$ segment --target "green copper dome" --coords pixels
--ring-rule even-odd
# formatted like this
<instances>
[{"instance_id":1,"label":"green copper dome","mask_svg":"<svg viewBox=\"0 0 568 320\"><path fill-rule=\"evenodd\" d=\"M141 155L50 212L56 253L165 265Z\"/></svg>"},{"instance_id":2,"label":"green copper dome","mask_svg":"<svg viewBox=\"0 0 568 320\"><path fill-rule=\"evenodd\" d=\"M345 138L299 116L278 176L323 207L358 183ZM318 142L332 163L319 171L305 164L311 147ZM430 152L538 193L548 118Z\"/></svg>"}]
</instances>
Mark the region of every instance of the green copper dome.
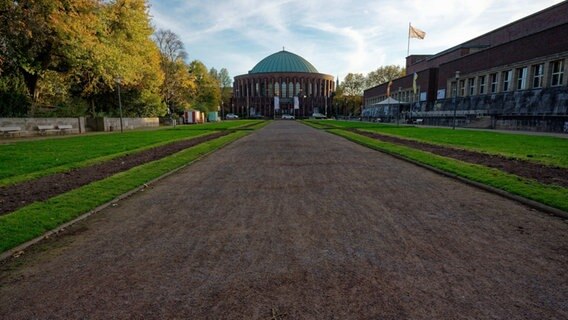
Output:
<instances>
[{"instance_id":1,"label":"green copper dome","mask_svg":"<svg viewBox=\"0 0 568 320\"><path fill-rule=\"evenodd\" d=\"M313 65L303 58L293 53L283 50L267 57L260 61L248 74L261 73L290 72L315 73L319 73Z\"/></svg>"}]
</instances>

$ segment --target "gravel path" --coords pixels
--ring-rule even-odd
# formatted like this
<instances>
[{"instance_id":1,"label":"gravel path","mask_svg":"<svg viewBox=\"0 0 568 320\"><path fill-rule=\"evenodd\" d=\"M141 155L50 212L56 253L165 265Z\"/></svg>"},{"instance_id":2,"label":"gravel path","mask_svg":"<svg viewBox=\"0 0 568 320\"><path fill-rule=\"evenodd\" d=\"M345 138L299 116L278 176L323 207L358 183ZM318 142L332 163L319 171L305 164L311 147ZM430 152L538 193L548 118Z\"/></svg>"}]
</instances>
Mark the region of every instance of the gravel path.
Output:
<instances>
[{"instance_id":1,"label":"gravel path","mask_svg":"<svg viewBox=\"0 0 568 320\"><path fill-rule=\"evenodd\" d=\"M519 204L438 175L418 167L295 122L277 121L88 219L68 229L65 235L38 245L22 256L0 266L0 319L86 318L99 319L119 318L245 319L568 319L568 224L562 220L527 208Z\"/></svg>"}]
</instances>

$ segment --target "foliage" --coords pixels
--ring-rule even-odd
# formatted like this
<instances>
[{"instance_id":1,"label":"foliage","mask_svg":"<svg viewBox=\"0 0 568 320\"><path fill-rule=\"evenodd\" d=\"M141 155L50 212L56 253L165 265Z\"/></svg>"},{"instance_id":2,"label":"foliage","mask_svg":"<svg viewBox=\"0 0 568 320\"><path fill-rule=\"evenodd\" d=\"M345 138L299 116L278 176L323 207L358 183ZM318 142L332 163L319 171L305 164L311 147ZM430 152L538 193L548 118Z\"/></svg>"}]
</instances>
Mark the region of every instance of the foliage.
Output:
<instances>
[{"instance_id":1,"label":"foliage","mask_svg":"<svg viewBox=\"0 0 568 320\"><path fill-rule=\"evenodd\" d=\"M34 115L44 106L59 113L84 115L88 104L91 114L117 114L117 79L120 79L121 90L126 94L124 104L127 114L145 116L166 114L166 107L161 101L160 91L165 80L161 65L161 54L151 37L154 31L150 23L147 0L27 0L11 1L3 0L0 17L0 88L1 116ZM184 74L187 83L187 68L184 64L183 72L175 65L174 75ZM177 51L176 59L183 61L186 53ZM21 107L14 103L18 100L22 100ZM12 81L14 85L2 85Z\"/></svg>"},{"instance_id":2,"label":"foliage","mask_svg":"<svg viewBox=\"0 0 568 320\"><path fill-rule=\"evenodd\" d=\"M375 70L368 73L366 77L365 84L365 88L370 88L382 84L387 83L392 80L405 76L405 68L395 65L388 65L380 67Z\"/></svg>"},{"instance_id":3,"label":"foliage","mask_svg":"<svg viewBox=\"0 0 568 320\"><path fill-rule=\"evenodd\" d=\"M28 95L26 86L22 77L17 75L0 77L0 116L11 117L21 117L27 114L31 105L31 100Z\"/></svg>"},{"instance_id":4,"label":"foliage","mask_svg":"<svg viewBox=\"0 0 568 320\"><path fill-rule=\"evenodd\" d=\"M196 87L195 81L191 78L184 60L187 56L182 42L176 34L169 30L158 30L154 36L156 42L161 54L161 68L164 74L164 79L160 90L162 99L168 108L175 113L179 113L184 110L189 109L191 100L190 98Z\"/></svg>"},{"instance_id":5,"label":"foliage","mask_svg":"<svg viewBox=\"0 0 568 320\"><path fill-rule=\"evenodd\" d=\"M205 112L210 111L217 111L221 101L221 91L217 79L213 77L204 64L201 61L195 60L189 64L189 72L192 78L195 79L196 85L196 89L192 98L192 106L197 110Z\"/></svg>"},{"instance_id":6,"label":"foliage","mask_svg":"<svg viewBox=\"0 0 568 320\"><path fill-rule=\"evenodd\" d=\"M348 96L360 96L363 94L363 90L365 86L365 77L360 73L349 73L344 79L340 86L343 92L343 95Z\"/></svg>"}]
</instances>

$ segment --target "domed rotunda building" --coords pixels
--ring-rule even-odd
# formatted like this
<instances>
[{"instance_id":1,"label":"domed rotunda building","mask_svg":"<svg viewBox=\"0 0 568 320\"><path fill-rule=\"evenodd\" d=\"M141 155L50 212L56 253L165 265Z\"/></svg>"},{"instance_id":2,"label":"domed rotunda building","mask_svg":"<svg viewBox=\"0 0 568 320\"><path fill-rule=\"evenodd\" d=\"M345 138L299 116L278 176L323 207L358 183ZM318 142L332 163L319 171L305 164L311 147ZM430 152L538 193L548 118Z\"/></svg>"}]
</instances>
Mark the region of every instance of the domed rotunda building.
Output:
<instances>
[{"instance_id":1,"label":"domed rotunda building","mask_svg":"<svg viewBox=\"0 0 568 320\"><path fill-rule=\"evenodd\" d=\"M289 114L299 117L308 117L315 113L329 114L331 110L331 97L335 89L334 76L320 73L312 64L300 56L290 52L283 50L265 58L258 63L246 74L236 76L234 80L233 89L232 111L242 117L252 117L256 116L269 117L278 117L284 114Z\"/></svg>"}]
</instances>

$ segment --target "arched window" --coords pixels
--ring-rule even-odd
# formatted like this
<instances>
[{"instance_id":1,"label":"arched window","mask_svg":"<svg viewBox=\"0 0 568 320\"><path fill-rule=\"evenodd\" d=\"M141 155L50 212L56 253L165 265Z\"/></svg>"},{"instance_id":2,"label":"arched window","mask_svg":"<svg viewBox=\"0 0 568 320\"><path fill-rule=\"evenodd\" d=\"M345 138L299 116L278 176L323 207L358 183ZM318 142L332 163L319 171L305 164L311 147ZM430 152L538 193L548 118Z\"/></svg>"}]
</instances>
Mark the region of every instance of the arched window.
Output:
<instances>
[{"instance_id":1,"label":"arched window","mask_svg":"<svg viewBox=\"0 0 568 320\"><path fill-rule=\"evenodd\" d=\"M273 85L274 84L270 83L268 85L268 96L271 97L274 95L273 92Z\"/></svg>"},{"instance_id":2,"label":"arched window","mask_svg":"<svg viewBox=\"0 0 568 320\"><path fill-rule=\"evenodd\" d=\"M288 97L293 97L294 95L294 86L292 82L289 82L289 86L288 91L289 89Z\"/></svg>"},{"instance_id":3,"label":"arched window","mask_svg":"<svg viewBox=\"0 0 568 320\"><path fill-rule=\"evenodd\" d=\"M295 89L297 97L298 96L300 96L300 89L301 91L300 87L300 83L298 81L296 84L296 89Z\"/></svg>"},{"instance_id":4,"label":"arched window","mask_svg":"<svg viewBox=\"0 0 568 320\"><path fill-rule=\"evenodd\" d=\"M274 94L275 96L279 96L279 83L277 82L275 82L274 87Z\"/></svg>"},{"instance_id":5,"label":"arched window","mask_svg":"<svg viewBox=\"0 0 568 320\"><path fill-rule=\"evenodd\" d=\"M287 95L287 91L286 89L287 87L285 82L283 82L282 85L282 96L284 99Z\"/></svg>"}]
</instances>

